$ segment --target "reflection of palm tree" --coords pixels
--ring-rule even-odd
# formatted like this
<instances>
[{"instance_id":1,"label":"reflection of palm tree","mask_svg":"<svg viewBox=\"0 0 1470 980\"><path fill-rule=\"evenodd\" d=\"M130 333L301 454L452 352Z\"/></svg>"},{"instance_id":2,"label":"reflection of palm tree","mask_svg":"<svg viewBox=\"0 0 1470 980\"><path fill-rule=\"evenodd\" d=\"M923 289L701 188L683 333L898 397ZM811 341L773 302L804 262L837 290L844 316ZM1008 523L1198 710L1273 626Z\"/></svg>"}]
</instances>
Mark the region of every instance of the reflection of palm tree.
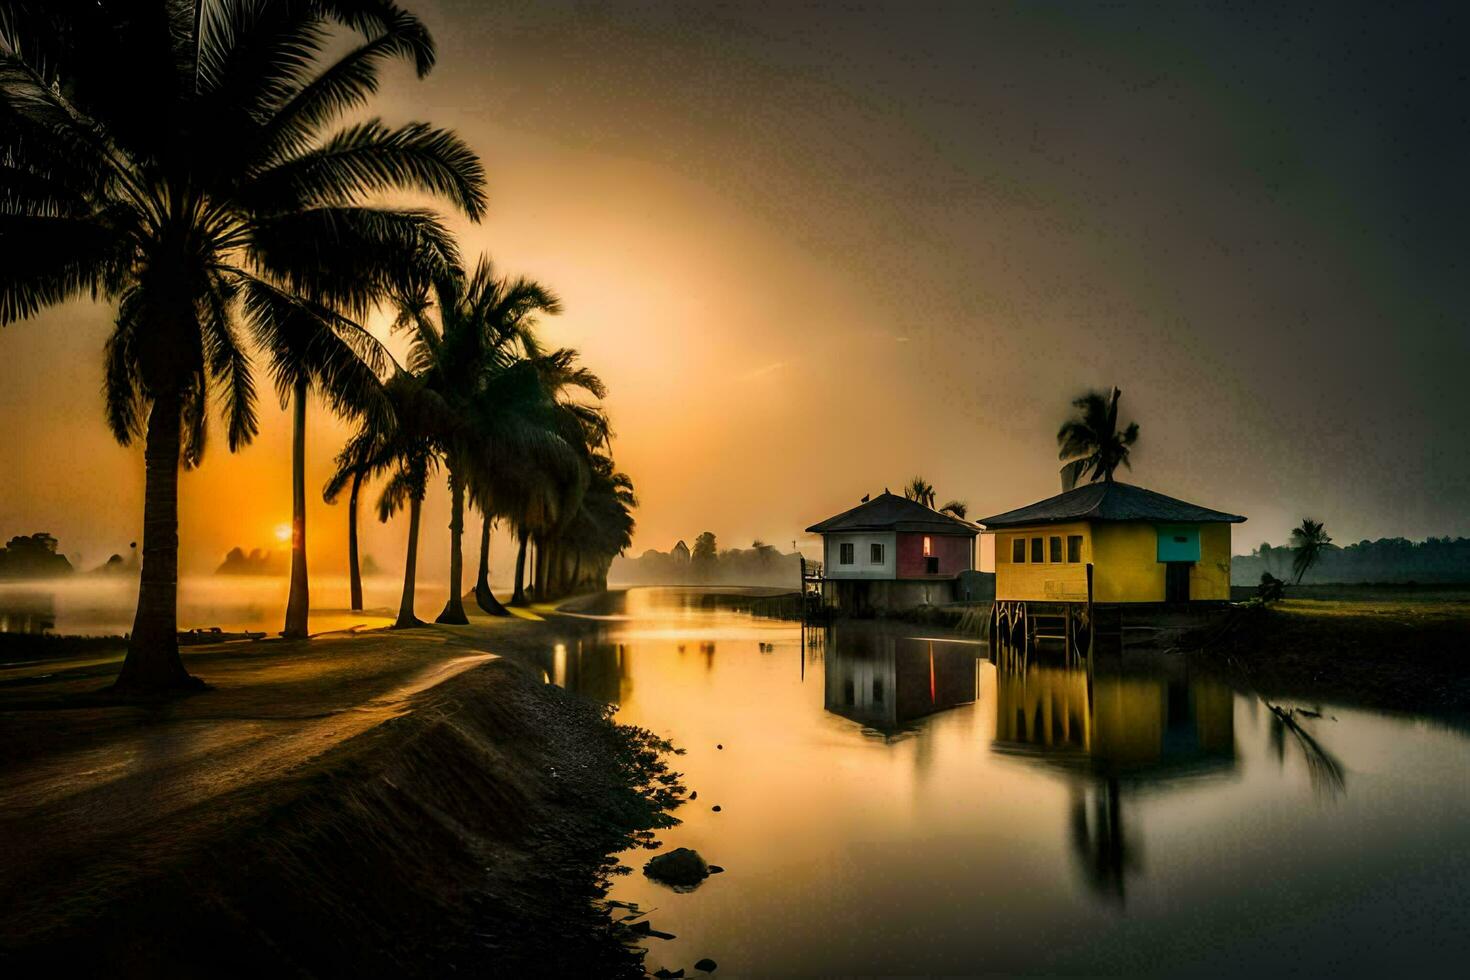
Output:
<instances>
[{"instance_id":1,"label":"reflection of palm tree","mask_svg":"<svg viewBox=\"0 0 1470 980\"><path fill-rule=\"evenodd\" d=\"M1333 540L1325 531L1323 522L1304 517L1302 524L1292 530L1290 542L1295 552L1293 560L1293 568L1296 584L1300 584L1305 574L1317 560L1324 549Z\"/></svg>"},{"instance_id":2,"label":"reflection of palm tree","mask_svg":"<svg viewBox=\"0 0 1470 980\"><path fill-rule=\"evenodd\" d=\"M1074 852L1081 863L1088 882L1096 891L1121 903L1125 897L1125 872L1133 870L1137 863L1125 836L1121 803L1121 786L1115 777L1096 782L1091 815L1089 820L1087 793L1081 787L1074 789L1072 799L1071 836Z\"/></svg>"},{"instance_id":3,"label":"reflection of palm tree","mask_svg":"<svg viewBox=\"0 0 1470 980\"><path fill-rule=\"evenodd\" d=\"M143 558L137 612L117 687L152 690L198 686L182 665L177 646L178 469L198 465L203 453L211 385L218 387L231 450L251 441L256 431L255 388L238 329L242 324L269 348L288 317L354 343L334 309L363 314L400 273L403 255L431 242L440 253L453 249L443 229L425 212L363 205L366 197L407 187L442 195L475 220L484 208L483 172L472 152L452 134L415 123L396 128L366 120L323 139L324 130L345 111L361 107L377 87L378 68L389 59L411 60L421 75L433 65L433 46L421 22L390 4L216 2L202 18L197 3L150 4L102 0L91 4L7 4L0 25L6 67L1 79L0 194L5 261L0 269L0 324L70 299L100 295L116 303L115 323L103 357L108 424L119 442L146 441ZM364 36L324 70L317 58L333 23Z\"/></svg>"},{"instance_id":4,"label":"reflection of palm tree","mask_svg":"<svg viewBox=\"0 0 1470 980\"><path fill-rule=\"evenodd\" d=\"M1129 466L1130 447L1137 441L1139 427L1135 421L1120 432L1118 428L1118 402L1122 392L1115 386L1108 395L1097 391L1087 392L1072 403L1077 412L1061 426L1057 434L1060 460L1068 461L1061 469L1062 490L1071 490L1089 473L1092 482L1102 481L1111 482L1118 465Z\"/></svg>"}]
</instances>

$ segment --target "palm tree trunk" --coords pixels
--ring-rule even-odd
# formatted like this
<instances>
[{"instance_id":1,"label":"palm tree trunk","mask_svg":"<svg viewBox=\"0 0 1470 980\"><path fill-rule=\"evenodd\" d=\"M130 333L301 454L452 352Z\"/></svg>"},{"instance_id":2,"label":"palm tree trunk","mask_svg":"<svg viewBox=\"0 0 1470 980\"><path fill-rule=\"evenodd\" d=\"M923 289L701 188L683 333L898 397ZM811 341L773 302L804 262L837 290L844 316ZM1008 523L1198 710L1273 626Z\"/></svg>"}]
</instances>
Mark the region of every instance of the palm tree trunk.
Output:
<instances>
[{"instance_id":1,"label":"palm tree trunk","mask_svg":"<svg viewBox=\"0 0 1470 980\"><path fill-rule=\"evenodd\" d=\"M305 438L307 385L305 379L296 381L293 402L292 507L292 556L290 589L283 636L290 638L305 638L308 634L309 597L306 558L305 470Z\"/></svg>"},{"instance_id":2,"label":"palm tree trunk","mask_svg":"<svg viewBox=\"0 0 1470 980\"><path fill-rule=\"evenodd\" d=\"M492 616L506 616L510 613L495 597L488 582L490 538L491 534L491 518L487 515L482 515L481 537L475 596L477 604L482 611Z\"/></svg>"},{"instance_id":3,"label":"palm tree trunk","mask_svg":"<svg viewBox=\"0 0 1470 980\"><path fill-rule=\"evenodd\" d=\"M549 598L547 594L547 555L546 538L542 535L538 535L535 540L535 560L533 585L535 601L544 602Z\"/></svg>"},{"instance_id":4,"label":"palm tree trunk","mask_svg":"<svg viewBox=\"0 0 1470 980\"><path fill-rule=\"evenodd\" d=\"M349 499L349 543L350 610L360 612L363 608L363 593L359 559L358 536L358 509L359 495L363 477L362 471L354 472Z\"/></svg>"},{"instance_id":5,"label":"palm tree trunk","mask_svg":"<svg viewBox=\"0 0 1470 980\"><path fill-rule=\"evenodd\" d=\"M392 628L397 629L424 625L414 614L414 605L416 585L416 572L420 518L422 499L414 496L410 501L409 516L410 522L403 591L398 616Z\"/></svg>"},{"instance_id":6,"label":"palm tree trunk","mask_svg":"<svg viewBox=\"0 0 1470 980\"><path fill-rule=\"evenodd\" d=\"M155 398L148 422L145 451L145 503L141 578L135 618L123 666L112 689L130 692L149 692L203 688L203 682L189 675L180 657L177 636L178 528L178 469L181 437L180 398L176 391Z\"/></svg>"},{"instance_id":7,"label":"palm tree trunk","mask_svg":"<svg viewBox=\"0 0 1470 980\"><path fill-rule=\"evenodd\" d=\"M527 599L524 587L525 570L528 539L528 532L521 527L518 531L518 549L516 562L513 594L511 602L512 606L527 606Z\"/></svg>"},{"instance_id":8,"label":"palm tree trunk","mask_svg":"<svg viewBox=\"0 0 1470 980\"><path fill-rule=\"evenodd\" d=\"M468 619L463 606L462 595L463 563L462 548L464 501L465 496L463 481L456 472L452 464L449 468L449 482L451 494L451 518L449 526L451 534L449 595L446 604L435 622L443 624L468 624Z\"/></svg>"}]
</instances>

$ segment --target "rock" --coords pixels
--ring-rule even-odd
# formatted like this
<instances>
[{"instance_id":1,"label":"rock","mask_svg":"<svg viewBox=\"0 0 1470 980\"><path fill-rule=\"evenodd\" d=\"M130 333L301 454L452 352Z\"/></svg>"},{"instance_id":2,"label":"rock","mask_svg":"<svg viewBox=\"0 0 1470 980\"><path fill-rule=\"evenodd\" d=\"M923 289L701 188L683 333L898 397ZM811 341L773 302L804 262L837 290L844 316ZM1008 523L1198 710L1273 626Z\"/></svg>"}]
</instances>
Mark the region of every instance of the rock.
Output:
<instances>
[{"instance_id":1,"label":"rock","mask_svg":"<svg viewBox=\"0 0 1470 980\"><path fill-rule=\"evenodd\" d=\"M722 809L720 805L715 805L710 809L714 812L721 812Z\"/></svg>"},{"instance_id":2,"label":"rock","mask_svg":"<svg viewBox=\"0 0 1470 980\"><path fill-rule=\"evenodd\" d=\"M661 968L651 975L662 980L673 980L673 978L681 978L685 977L685 971L681 968L676 971L670 971L665 968Z\"/></svg>"},{"instance_id":3,"label":"rock","mask_svg":"<svg viewBox=\"0 0 1470 980\"><path fill-rule=\"evenodd\" d=\"M646 876L658 881L675 886L695 886L702 882L709 874L708 866L704 860L696 851L681 847L667 853L656 856L648 861L644 866L643 871Z\"/></svg>"},{"instance_id":4,"label":"rock","mask_svg":"<svg viewBox=\"0 0 1470 980\"><path fill-rule=\"evenodd\" d=\"M726 870L721 866L710 864L712 865L708 865L708 872L712 875L722 873Z\"/></svg>"},{"instance_id":5,"label":"rock","mask_svg":"<svg viewBox=\"0 0 1470 980\"><path fill-rule=\"evenodd\" d=\"M717 744L717 747L716 745L717 750L723 750L723 745L721 744Z\"/></svg>"},{"instance_id":6,"label":"rock","mask_svg":"<svg viewBox=\"0 0 1470 980\"><path fill-rule=\"evenodd\" d=\"M688 798L691 801L698 799L698 792L693 790Z\"/></svg>"},{"instance_id":7,"label":"rock","mask_svg":"<svg viewBox=\"0 0 1470 980\"><path fill-rule=\"evenodd\" d=\"M710 958L704 958L695 963L695 969L707 973L713 973L718 967L717 962Z\"/></svg>"}]
</instances>

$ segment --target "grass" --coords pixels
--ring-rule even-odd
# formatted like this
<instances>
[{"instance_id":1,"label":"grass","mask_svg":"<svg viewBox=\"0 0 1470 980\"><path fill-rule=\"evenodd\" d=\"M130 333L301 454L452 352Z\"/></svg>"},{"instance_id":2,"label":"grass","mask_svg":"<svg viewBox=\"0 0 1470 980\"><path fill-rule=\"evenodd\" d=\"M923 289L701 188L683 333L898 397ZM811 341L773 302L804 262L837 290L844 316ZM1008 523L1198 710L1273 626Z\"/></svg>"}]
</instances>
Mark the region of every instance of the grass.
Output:
<instances>
[{"instance_id":1,"label":"grass","mask_svg":"<svg viewBox=\"0 0 1470 980\"><path fill-rule=\"evenodd\" d=\"M1286 598L1246 618L1236 630L1217 645L1217 650L1249 673L1253 684L1265 694L1330 700L1374 708L1470 719L1470 589L1463 587L1420 588L1353 586L1306 590L1290 589Z\"/></svg>"}]
</instances>

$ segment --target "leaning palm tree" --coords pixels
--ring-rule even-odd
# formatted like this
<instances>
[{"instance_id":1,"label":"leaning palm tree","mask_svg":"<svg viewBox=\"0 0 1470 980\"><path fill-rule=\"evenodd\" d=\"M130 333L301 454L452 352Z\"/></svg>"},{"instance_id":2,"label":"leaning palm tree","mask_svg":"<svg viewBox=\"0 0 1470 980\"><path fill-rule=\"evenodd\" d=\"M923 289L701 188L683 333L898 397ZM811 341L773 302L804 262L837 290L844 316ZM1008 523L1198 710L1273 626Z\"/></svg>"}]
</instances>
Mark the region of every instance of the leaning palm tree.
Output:
<instances>
[{"instance_id":1,"label":"leaning palm tree","mask_svg":"<svg viewBox=\"0 0 1470 980\"><path fill-rule=\"evenodd\" d=\"M120 443L145 440L144 537L138 608L117 688L136 691L197 687L178 656L177 635L178 469L198 465L204 449L209 397L218 387L231 450L250 442L256 431L255 391L241 325L271 349L288 322L345 338L344 319L364 313L398 280L406 253L453 257L453 243L430 213L363 202L399 188L432 192L477 220L484 207L484 174L474 154L454 134L417 123L392 128L372 119L326 134L341 113L364 106L386 61L404 58L422 75L434 64L433 46L422 24L388 0L228 0L143 4L133 0L0 0L0 249L0 325L74 298L103 297L115 305L115 326L103 355L108 424ZM354 43L338 45L337 29L353 34Z\"/></svg>"},{"instance_id":2,"label":"leaning palm tree","mask_svg":"<svg viewBox=\"0 0 1470 980\"><path fill-rule=\"evenodd\" d=\"M938 509L943 513L947 513L962 520L966 518L968 510L967 503L960 500L951 500Z\"/></svg>"},{"instance_id":3,"label":"leaning palm tree","mask_svg":"<svg viewBox=\"0 0 1470 980\"><path fill-rule=\"evenodd\" d=\"M428 289L404 303L399 323L412 329L409 365L452 409L457 422L439 435L451 495L449 596L437 622L457 625L469 622L462 604L464 503L474 470L484 471L492 465L485 459L510 442L535 440L538 426L520 424L543 409L546 399L523 353L533 345L528 338L539 315L560 313L560 303L548 289L530 280L497 277L488 258L482 257L471 274L455 268L433 278L432 295L438 325L431 320Z\"/></svg>"},{"instance_id":4,"label":"leaning palm tree","mask_svg":"<svg viewBox=\"0 0 1470 980\"><path fill-rule=\"evenodd\" d=\"M1118 430L1118 402L1122 392L1115 386L1109 394L1091 390L1072 402L1077 412L1061 426L1057 434L1060 459L1067 461L1060 471L1063 491L1074 489L1084 476L1090 475L1090 481L1112 482L1114 473L1119 465L1132 468L1129 460L1130 448L1137 440L1139 428L1137 422L1131 422L1122 430Z\"/></svg>"},{"instance_id":5,"label":"leaning palm tree","mask_svg":"<svg viewBox=\"0 0 1470 980\"><path fill-rule=\"evenodd\" d=\"M1295 574L1295 584L1300 584L1305 574L1318 559L1321 553L1332 540L1325 530L1323 522L1304 517L1302 524L1292 530L1290 540L1291 546L1295 552L1293 559L1293 570Z\"/></svg>"}]
</instances>

